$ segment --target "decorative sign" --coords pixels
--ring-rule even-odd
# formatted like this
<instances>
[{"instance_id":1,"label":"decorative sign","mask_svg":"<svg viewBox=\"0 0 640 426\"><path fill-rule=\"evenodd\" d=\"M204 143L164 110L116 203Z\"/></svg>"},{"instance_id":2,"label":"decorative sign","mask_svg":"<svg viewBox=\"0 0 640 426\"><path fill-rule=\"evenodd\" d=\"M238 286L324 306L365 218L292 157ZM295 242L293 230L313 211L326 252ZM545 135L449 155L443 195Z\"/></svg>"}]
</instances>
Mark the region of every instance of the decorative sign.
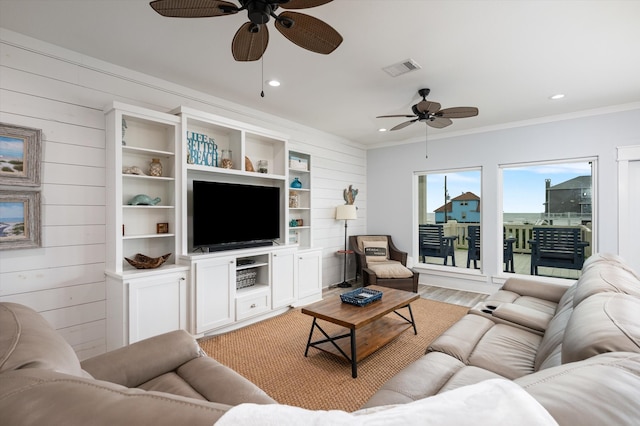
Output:
<instances>
[{"instance_id":1,"label":"decorative sign","mask_svg":"<svg viewBox=\"0 0 640 426\"><path fill-rule=\"evenodd\" d=\"M202 165L216 167L218 166L218 157L217 146L215 143L214 139L210 138L206 135L187 131L187 138L188 143L187 152L187 163L190 164Z\"/></svg>"}]
</instances>

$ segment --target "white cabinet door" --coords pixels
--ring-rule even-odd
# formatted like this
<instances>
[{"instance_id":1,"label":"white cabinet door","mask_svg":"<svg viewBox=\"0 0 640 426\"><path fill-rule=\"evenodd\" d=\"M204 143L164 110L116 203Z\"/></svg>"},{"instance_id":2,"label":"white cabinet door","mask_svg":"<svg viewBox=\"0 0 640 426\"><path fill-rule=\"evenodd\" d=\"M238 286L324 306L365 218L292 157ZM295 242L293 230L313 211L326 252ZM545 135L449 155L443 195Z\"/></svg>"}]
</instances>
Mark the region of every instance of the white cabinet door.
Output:
<instances>
[{"instance_id":1,"label":"white cabinet door","mask_svg":"<svg viewBox=\"0 0 640 426\"><path fill-rule=\"evenodd\" d=\"M235 305L234 300L235 294L231 292L235 287L235 257L223 257L213 259L199 260L195 262L195 317L196 321L195 330L198 334L232 323L235 319Z\"/></svg>"},{"instance_id":2,"label":"white cabinet door","mask_svg":"<svg viewBox=\"0 0 640 426\"><path fill-rule=\"evenodd\" d=\"M307 298L311 298L322 299L322 250L308 250L298 252L297 257L297 276L298 298L300 300Z\"/></svg>"},{"instance_id":3,"label":"white cabinet door","mask_svg":"<svg viewBox=\"0 0 640 426\"><path fill-rule=\"evenodd\" d=\"M129 344L144 339L171 331L177 330L186 327L186 272L162 274L143 278L128 279L129 305Z\"/></svg>"},{"instance_id":4,"label":"white cabinet door","mask_svg":"<svg viewBox=\"0 0 640 426\"><path fill-rule=\"evenodd\" d=\"M290 249L274 252L272 256L272 278L271 282L272 288L272 307L275 309L285 306L290 305L296 301L295 270L295 261L296 249Z\"/></svg>"}]
</instances>

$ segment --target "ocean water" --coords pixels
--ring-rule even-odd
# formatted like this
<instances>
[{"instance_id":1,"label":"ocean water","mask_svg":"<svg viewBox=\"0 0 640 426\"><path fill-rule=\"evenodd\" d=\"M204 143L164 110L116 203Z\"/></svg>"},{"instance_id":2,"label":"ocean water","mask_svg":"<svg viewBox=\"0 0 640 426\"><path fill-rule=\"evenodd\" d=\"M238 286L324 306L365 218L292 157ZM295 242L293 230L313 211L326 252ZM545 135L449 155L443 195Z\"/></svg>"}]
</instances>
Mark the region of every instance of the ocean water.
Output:
<instances>
[{"instance_id":1,"label":"ocean water","mask_svg":"<svg viewBox=\"0 0 640 426\"><path fill-rule=\"evenodd\" d=\"M24 222L24 218L22 217L0 217L0 223L4 222L5 223L17 223Z\"/></svg>"},{"instance_id":2,"label":"ocean water","mask_svg":"<svg viewBox=\"0 0 640 426\"><path fill-rule=\"evenodd\" d=\"M522 224L534 224L540 220L544 217L544 213L503 213L503 222L508 223L515 224L513 223ZM427 216L428 223L435 223L435 213L428 213ZM555 224L561 224L560 222L568 220L566 219L559 219L559 218L554 221ZM577 223L581 223L579 219L576 219ZM573 223L573 219L571 222Z\"/></svg>"}]
</instances>

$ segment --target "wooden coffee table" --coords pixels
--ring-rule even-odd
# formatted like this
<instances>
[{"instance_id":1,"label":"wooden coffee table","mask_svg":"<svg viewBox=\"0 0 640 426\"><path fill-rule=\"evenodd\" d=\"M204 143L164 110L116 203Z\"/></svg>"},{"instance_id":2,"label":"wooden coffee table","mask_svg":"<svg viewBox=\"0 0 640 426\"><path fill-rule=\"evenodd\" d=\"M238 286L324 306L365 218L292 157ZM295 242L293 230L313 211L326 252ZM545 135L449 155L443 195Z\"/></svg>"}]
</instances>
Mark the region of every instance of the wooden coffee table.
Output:
<instances>
[{"instance_id":1,"label":"wooden coffee table","mask_svg":"<svg viewBox=\"0 0 640 426\"><path fill-rule=\"evenodd\" d=\"M311 347L345 358L351 362L353 379L357 377L357 363L388 343L409 328L413 328L415 335L417 331L411 308L410 303L419 298L419 294L378 286L368 286L367 288L384 292L382 299L361 307L342 302L339 296L330 297L302 308L301 312L314 317L305 352L305 358ZM322 320L345 327L349 331L330 335L321 328L317 320ZM313 335L317 328L325 339L312 341ZM408 309L408 317L397 311L404 308ZM392 312L396 313L397 317L386 315Z\"/></svg>"}]
</instances>

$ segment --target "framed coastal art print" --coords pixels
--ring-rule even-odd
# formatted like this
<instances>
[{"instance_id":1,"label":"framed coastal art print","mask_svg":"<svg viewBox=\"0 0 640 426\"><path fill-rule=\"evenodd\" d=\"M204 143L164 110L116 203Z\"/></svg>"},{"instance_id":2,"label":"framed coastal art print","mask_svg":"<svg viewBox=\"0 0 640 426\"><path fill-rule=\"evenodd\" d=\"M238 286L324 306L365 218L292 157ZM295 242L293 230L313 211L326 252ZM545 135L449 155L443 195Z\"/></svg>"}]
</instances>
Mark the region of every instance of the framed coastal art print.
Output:
<instances>
[{"instance_id":1,"label":"framed coastal art print","mask_svg":"<svg viewBox=\"0 0 640 426\"><path fill-rule=\"evenodd\" d=\"M42 130L0 123L0 185L19 186L40 186L41 133Z\"/></svg>"},{"instance_id":2,"label":"framed coastal art print","mask_svg":"<svg viewBox=\"0 0 640 426\"><path fill-rule=\"evenodd\" d=\"M0 190L0 250L26 248L35 248L41 246L40 217L40 191L12 191Z\"/></svg>"}]
</instances>

